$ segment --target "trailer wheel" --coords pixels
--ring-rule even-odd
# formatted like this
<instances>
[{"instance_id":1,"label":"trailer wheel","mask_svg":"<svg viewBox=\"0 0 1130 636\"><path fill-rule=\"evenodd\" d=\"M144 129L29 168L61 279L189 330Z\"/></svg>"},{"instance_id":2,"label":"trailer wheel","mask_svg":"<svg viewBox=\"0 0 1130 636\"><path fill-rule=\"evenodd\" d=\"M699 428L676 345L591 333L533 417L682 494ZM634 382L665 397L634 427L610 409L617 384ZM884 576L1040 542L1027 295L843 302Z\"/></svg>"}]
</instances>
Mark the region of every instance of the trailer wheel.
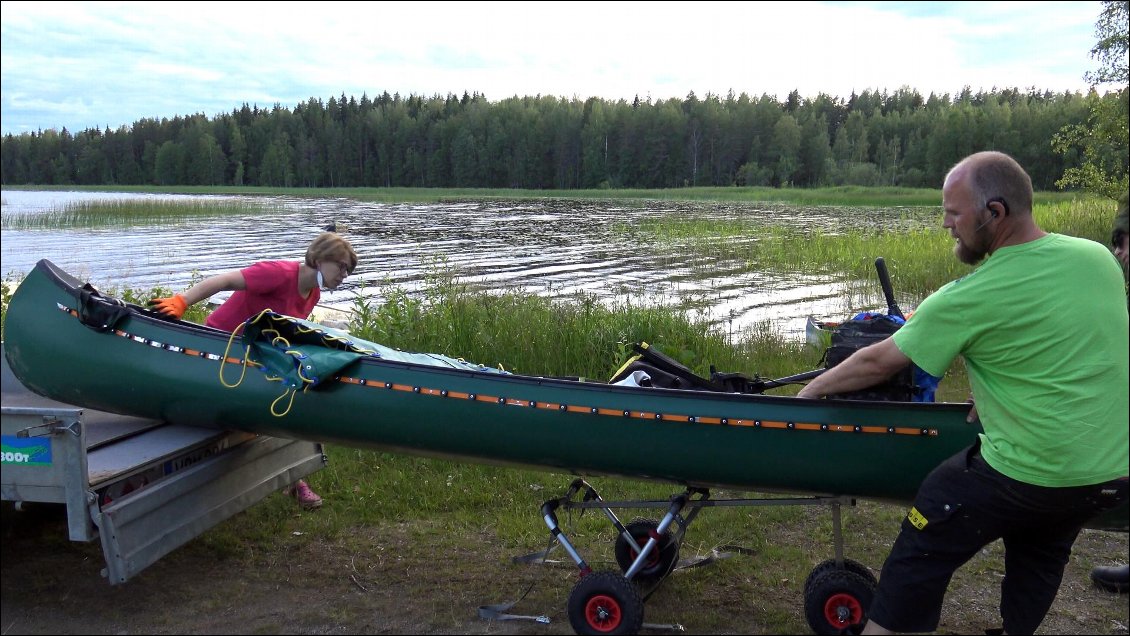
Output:
<instances>
[{"instance_id":1,"label":"trailer wheel","mask_svg":"<svg viewBox=\"0 0 1130 636\"><path fill-rule=\"evenodd\" d=\"M810 626L816 634L860 634L866 623L868 610L874 594L875 584L866 577L856 572L848 570L833 569L819 574L805 588L805 615Z\"/></svg>"},{"instance_id":2,"label":"trailer wheel","mask_svg":"<svg viewBox=\"0 0 1130 636\"><path fill-rule=\"evenodd\" d=\"M637 634L643 625L643 603L633 585L620 574L613 572L593 572L583 578L574 586L568 601L568 617L575 633L585 635Z\"/></svg>"},{"instance_id":3,"label":"trailer wheel","mask_svg":"<svg viewBox=\"0 0 1130 636\"><path fill-rule=\"evenodd\" d=\"M669 528L659 539L658 545L650 552L644 565L631 579L641 585L648 585L659 582L673 570L678 562L680 547ZM657 533L658 522L647 519L635 519L624 527L641 548ZM615 547L615 557L622 573L626 573L640 553L621 535L617 535Z\"/></svg>"},{"instance_id":4,"label":"trailer wheel","mask_svg":"<svg viewBox=\"0 0 1130 636\"><path fill-rule=\"evenodd\" d=\"M871 582L872 586L877 586L877 579L868 567L859 562L849 559L844 559L842 570L854 572L858 574ZM806 578L803 589L807 591L814 581L821 575L829 571L839 570L834 559L829 559L822 562L815 567Z\"/></svg>"}]
</instances>

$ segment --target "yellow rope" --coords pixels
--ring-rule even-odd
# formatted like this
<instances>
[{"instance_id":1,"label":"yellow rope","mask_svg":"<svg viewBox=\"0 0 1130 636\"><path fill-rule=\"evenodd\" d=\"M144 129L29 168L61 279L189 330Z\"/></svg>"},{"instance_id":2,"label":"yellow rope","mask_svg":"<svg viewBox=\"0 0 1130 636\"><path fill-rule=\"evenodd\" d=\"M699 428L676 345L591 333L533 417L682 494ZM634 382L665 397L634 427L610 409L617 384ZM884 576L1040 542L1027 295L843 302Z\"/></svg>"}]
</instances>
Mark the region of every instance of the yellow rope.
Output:
<instances>
[{"instance_id":1,"label":"yellow rope","mask_svg":"<svg viewBox=\"0 0 1130 636\"><path fill-rule=\"evenodd\" d=\"M298 389L287 389L286 391L272 402L270 408L270 412L276 417L282 417L288 414L294 403L294 397ZM288 404L286 410L281 413L276 412L276 407L277 403L289 394L291 396Z\"/></svg>"},{"instance_id":2,"label":"yellow rope","mask_svg":"<svg viewBox=\"0 0 1130 636\"><path fill-rule=\"evenodd\" d=\"M236 335L243 327L245 323L241 323L232 333L228 340L219 370L219 376L221 384L228 388L236 388L241 384L245 376L249 361L250 347L245 347L244 355L241 365L241 373L239 379L233 384L227 383L224 377L224 366L227 362L229 352Z\"/></svg>"}]
</instances>

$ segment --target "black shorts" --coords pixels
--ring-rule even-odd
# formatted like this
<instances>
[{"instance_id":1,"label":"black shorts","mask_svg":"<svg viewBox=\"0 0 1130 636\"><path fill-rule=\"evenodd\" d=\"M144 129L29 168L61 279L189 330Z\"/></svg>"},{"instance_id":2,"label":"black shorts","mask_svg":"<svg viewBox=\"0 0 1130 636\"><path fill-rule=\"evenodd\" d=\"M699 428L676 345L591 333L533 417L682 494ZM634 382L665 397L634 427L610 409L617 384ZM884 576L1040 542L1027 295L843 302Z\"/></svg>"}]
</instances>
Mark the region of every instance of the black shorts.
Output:
<instances>
[{"instance_id":1,"label":"black shorts","mask_svg":"<svg viewBox=\"0 0 1130 636\"><path fill-rule=\"evenodd\" d=\"M882 570L878 589L868 614L875 623L896 632L928 632L937 629L944 595L954 571L991 542L1002 538L1005 550L1005 577L1002 582L1001 614L1006 634L1034 633L1055 597L1073 544L1084 524L1095 515L1120 505L1128 497L1126 478L1089 486L1061 488L1041 487L1011 479L991 468L980 455L978 444L946 460L925 478Z\"/></svg>"}]
</instances>

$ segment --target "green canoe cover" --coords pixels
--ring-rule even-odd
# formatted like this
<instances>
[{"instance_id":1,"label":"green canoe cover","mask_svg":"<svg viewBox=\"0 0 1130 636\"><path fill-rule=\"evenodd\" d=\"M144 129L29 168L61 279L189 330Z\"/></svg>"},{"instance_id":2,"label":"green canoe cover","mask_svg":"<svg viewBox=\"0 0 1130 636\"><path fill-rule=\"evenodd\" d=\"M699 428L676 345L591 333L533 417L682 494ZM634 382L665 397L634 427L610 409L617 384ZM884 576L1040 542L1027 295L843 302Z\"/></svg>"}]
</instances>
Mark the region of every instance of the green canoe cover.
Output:
<instances>
[{"instance_id":1,"label":"green canoe cover","mask_svg":"<svg viewBox=\"0 0 1130 636\"><path fill-rule=\"evenodd\" d=\"M359 359L367 357L432 366L504 374L508 372L438 354L404 352L354 337L346 332L308 321L266 310L244 322L242 340L250 361L261 365L261 369L272 380L280 380L291 389L312 388L342 372L346 367Z\"/></svg>"}]
</instances>

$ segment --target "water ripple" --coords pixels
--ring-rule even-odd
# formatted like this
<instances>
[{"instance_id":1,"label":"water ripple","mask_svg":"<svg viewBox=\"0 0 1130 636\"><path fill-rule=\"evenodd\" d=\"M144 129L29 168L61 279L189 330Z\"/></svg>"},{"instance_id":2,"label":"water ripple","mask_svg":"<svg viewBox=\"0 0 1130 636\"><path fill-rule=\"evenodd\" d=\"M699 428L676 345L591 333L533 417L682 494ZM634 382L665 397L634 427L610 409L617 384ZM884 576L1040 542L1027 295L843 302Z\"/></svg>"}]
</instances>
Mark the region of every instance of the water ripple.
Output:
<instances>
[{"instance_id":1,"label":"water ripple","mask_svg":"<svg viewBox=\"0 0 1130 636\"><path fill-rule=\"evenodd\" d=\"M639 224L659 218L759 221L835 231L846 223L868 223L867 211L854 211L846 221L842 209L800 209L781 205L702 202L557 200L444 202L437 204L360 202L343 198L247 197L208 197L260 202L273 212L189 220L164 225L46 230L3 229L0 248L5 276L25 275L39 259L47 258L72 274L103 288L185 288L194 274L204 277L267 259L300 260L308 243L327 223L334 221L360 254L358 268L339 290L323 293L323 305L347 309L359 293L377 299L392 286L419 294L429 275L444 267L453 268L462 282L490 290L520 290L553 297L571 297L580 293L611 303L627 300L673 304L698 310L715 323L732 331L765 320L775 321L786 333L801 335L807 314L834 317L845 313L844 295L856 282L832 275L817 276L750 271L748 264L677 248L678 241L661 244ZM36 214L79 200L180 199L194 195L3 191L3 214ZM759 239L739 236L725 239L734 246Z\"/></svg>"}]
</instances>

